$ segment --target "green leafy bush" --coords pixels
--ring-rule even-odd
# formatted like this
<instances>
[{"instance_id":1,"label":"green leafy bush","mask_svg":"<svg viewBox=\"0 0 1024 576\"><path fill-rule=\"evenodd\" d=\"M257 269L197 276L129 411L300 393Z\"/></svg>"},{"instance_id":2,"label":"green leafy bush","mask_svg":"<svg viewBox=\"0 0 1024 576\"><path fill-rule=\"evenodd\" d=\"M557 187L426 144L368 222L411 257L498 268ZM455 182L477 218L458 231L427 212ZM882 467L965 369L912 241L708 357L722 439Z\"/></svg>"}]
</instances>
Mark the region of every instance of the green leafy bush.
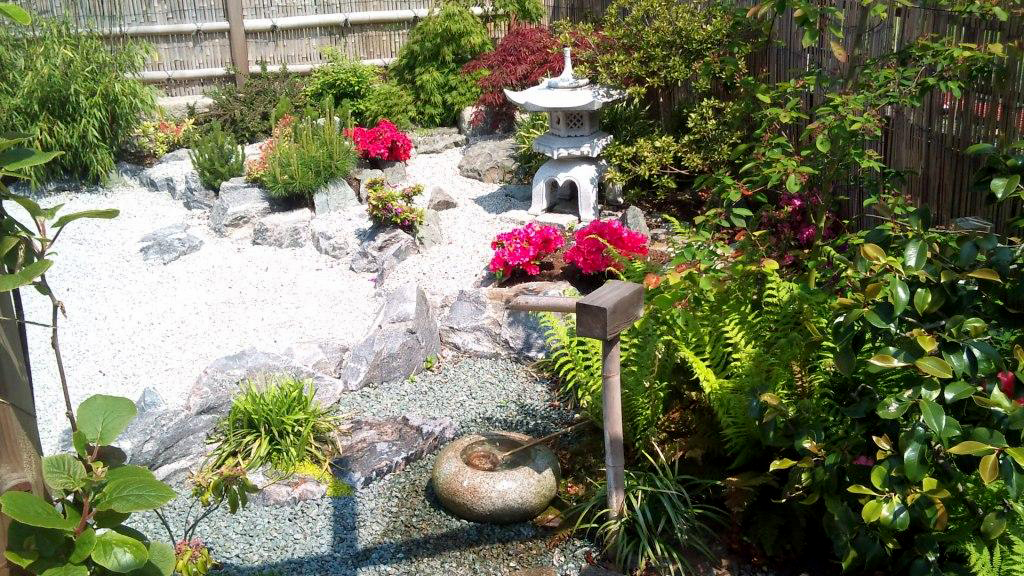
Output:
<instances>
[{"instance_id":1,"label":"green leafy bush","mask_svg":"<svg viewBox=\"0 0 1024 576\"><path fill-rule=\"evenodd\" d=\"M234 398L227 416L216 425L208 440L214 447L210 457L213 467L239 462L250 469L268 465L279 471L290 473L306 460L324 464L334 449L331 436L337 423L337 418L331 409L323 407L314 397L315 392L312 383L289 377L277 377L255 382L250 381L244 385L240 394Z\"/></svg>"},{"instance_id":2,"label":"green leafy bush","mask_svg":"<svg viewBox=\"0 0 1024 576\"><path fill-rule=\"evenodd\" d=\"M694 552L708 559L716 557L708 545L717 540L717 532L724 524L724 514L718 509L703 502L701 493L709 487L709 483L680 473L678 462L670 463L659 450L656 457L645 452L645 468L627 470L625 476L625 506L620 518L612 518L606 504L607 486L603 482L596 485L589 499L564 514L569 518L577 517L574 530L593 530L596 536L604 542L606 551L612 554L618 564L632 574L653 572L673 575L694 573L688 554Z\"/></svg>"},{"instance_id":3,"label":"green leafy bush","mask_svg":"<svg viewBox=\"0 0 1024 576\"><path fill-rule=\"evenodd\" d=\"M328 112L320 119L303 118L293 124L290 138L280 138L267 157L266 164L260 178L272 197L309 202L315 192L334 179L346 177L356 164L357 154L351 141L345 134L333 113Z\"/></svg>"},{"instance_id":4,"label":"green leafy bush","mask_svg":"<svg viewBox=\"0 0 1024 576\"><path fill-rule=\"evenodd\" d=\"M283 69L278 72L267 72L265 66L261 72L250 75L244 85L240 88L231 83L217 88L209 94L213 102L208 112L203 116L203 120L209 122L216 121L241 144L253 143L268 137L278 117L292 110L303 110L306 104L302 81L296 76ZM286 104L287 111L278 110L281 104Z\"/></svg>"},{"instance_id":5,"label":"green leafy bush","mask_svg":"<svg viewBox=\"0 0 1024 576\"><path fill-rule=\"evenodd\" d=\"M415 104L415 122L428 127L452 125L461 110L475 101L479 95L475 75L461 74L461 67L477 56L493 47L486 27L467 7L455 2L444 2L441 7L415 26L392 67L394 79L411 93Z\"/></svg>"},{"instance_id":6,"label":"green leafy bush","mask_svg":"<svg viewBox=\"0 0 1024 576\"><path fill-rule=\"evenodd\" d=\"M177 496L169 486L157 480L149 470L138 466L120 464L110 447L136 415L136 406L129 399L95 394L83 402L77 409L77 430L71 435L75 452L44 457L42 464L43 476L55 504L29 492L9 491L0 496L0 511L11 519L5 556L7 560L33 574L75 574L79 575L136 572L164 576L171 576L175 562L175 553L171 546L163 542L149 540L124 524L134 513L157 509Z\"/></svg>"},{"instance_id":7,"label":"green leafy bush","mask_svg":"<svg viewBox=\"0 0 1024 576\"><path fill-rule=\"evenodd\" d=\"M143 67L148 50L142 45L126 42L113 49L97 35L76 32L68 22L37 21L33 31L6 26L0 29L0 131L32 134L33 143L38 149L61 151L63 155L44 166L37 166L32 171L33 179L39 180L63 174L93 182L104 181L114 168L115 157L145 117L151 116L155 109L154 92L136 78Z\"/></svg>"},{"instance_id":8,"label":"green leafy bush","mask_svg":"<svg viewBox=\"0 0 1024 576\"><path fill-rule=\"evenodd\" d=\"M203 185L211 190L219 191L221 184L226 180L243 175L245 155L244 148L236 144L235 140L223 130L218 122L214 122L210 128L198 139L194 147L190 152L190 157Z\"/></svg>"}]
</instances>

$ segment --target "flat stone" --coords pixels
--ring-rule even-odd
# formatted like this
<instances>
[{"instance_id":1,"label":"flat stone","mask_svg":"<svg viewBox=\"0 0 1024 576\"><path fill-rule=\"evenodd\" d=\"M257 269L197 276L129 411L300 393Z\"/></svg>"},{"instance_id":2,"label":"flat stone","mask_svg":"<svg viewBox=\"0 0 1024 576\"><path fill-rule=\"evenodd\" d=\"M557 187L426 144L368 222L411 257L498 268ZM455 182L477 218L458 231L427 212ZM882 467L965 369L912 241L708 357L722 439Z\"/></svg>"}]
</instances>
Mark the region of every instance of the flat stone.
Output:
<instances>
[{"instance_id":1,"label":"flat stone","mask_svg":"<svg viewBox=\"0 0 1024 576\"><path fill-rule=\"evenodd\" d=\"M420 245L427 249L444 243L444 235L441 220L438 214L435 210L428 209L424 211L424 218L422 224L416 228L416 239Z\"/></svg>"},{"instance_id":2,"label":"flat stone","mask_svg":"<svg viewBox=\"0 0 1024 576\"><path fill-rule=\"evenodd\" d=\"M351 269L356 272L377 274L377 283L382 282L397 264L416 252L416 241L414 237L400 229L375 227L366 232L360 245L351 262Z\"/></svg>"},{"instance_id":3,"label":"flat stone","mask_svg":"<svg viewBox=\"0 0 1024 576\"><path fill-rule=\"evenodd\" d=\"M295 248L305 246L311 239L310 224L312 217L312 212L306 208L287 212L273 213L261 217L254 226L252 240L253 244L285 248Z\"/></svg>"},{"instance_id":4,"label":"flat stone","mask_svg":"<svg viewBox=\"0 0 1024 576\"><path fill-rule=\"evenodd\" d=\"M647 224L644 212L639 208L635 206L629 206L623 213L619 219L623 226L629 229L642 234L646 237L650 239L651 232Z\"/></svg>"},{"instance_id":5,"label":"flat stone","mask_svg":"<svg viewBox=\"0 0 1024 576\"><path fill-rule=\"evenodd\" d=\"M366 337L353 347L345 366L343 377L346 389L355 390L369 384L376 384L403 380L422 371L427 358L438 355L440 351L440 338L435 314L422 288L412 285L406 285L391 292L378 312Z\"/></svg>"},{"instance_id":6,"label":"flat stone","mask_svg":"<svg viewBox=\"0 0 1024 576\"><path fill-rule=\"evenodd\" d=\"M237 230L255 222L262 217L272 212L273 205L266 191L259 186L246 182L241 176L227 181L222 184L219 195L213 205L210 216L210 224L212 229L221 236L226 236Z\"/></svg>"},{"instance_id":7,"label":"flat stone","mask_svg":"<svg viewBox=\"0 0 1024 576\"><path fill-rule=\"evenodd\" d=\"M214 414L219 415L226 413L233 397L239 390L239 384L249 380L259 381L261 378L273 376L288 376L305 380L311 380L316 388L316 399L324 406L334 404L345 390L344 383L296 362L295 360L284 355L260 351L254 348L249 348L235 354L217 359L204 369L189 392L186 407L187 412L194 415Z\"/></svg>"},{"instance_id":8,"label":"flat stone","mask_svg":"<svg viewBox=\"0 0 1024 576\"><path fill-rule=\"evenodd\" d=\"M346 344L334 341L303 341L292 345L284 351L284 355L290 358L297 364L334 378L340 378L349 350Z\"/></svg>"},{"instance_id":9,"label":"flat stone","mask_svg":"<svg viewBox=\"0 0 1024 576\"><path fill-rule=\"evenodd\" d=\"M354 206L359 205L359 199L357 194L345 180L341 179L337 179L330 182L323 188L313 194L314 210L318 216L326 213L339 211Z\"/></svg>"},{"instance_id":10,"label":"flat stone","mask_svg":"<svg viewBox=\"0 0 1024 576\"><path fill-rule=\"evenodd\" d=\"M407 415L398 419L380 420L356 420L351 423L351 428L341 441L341 456L333 461L331 467L338 479L357 489L361 489L391 473L401 471L410 464L423 458L454 438L456 428L450 419L426 420Z\"/></svg>"},{"instance_id":11,"label":"flat stone","mask_svg":"<svg viewBox=\"0 0 1024 576\"><path fill-rule=\"evenodd\" d=\"M437 211L443 211L456 208L458 204L455 199L440 187L434 187L430 192L427 207L432 210Z\"/></svg>"},{"instance_id":12,"label":"flat stone","mask_svg":"<svg viewBox=\"0 0 1024 576\"><path fill-rule=\"evenodd\" d=\"M515 162L513 158L515 151L515 140L510 138L502 139L483 139L465 148L463 157L458 166L460 174L465 177L478 180L487 183L502 183L510 180L515 170Z\"/></svg>"},{"instance_id":13,"label":"flat stone","mask_svg":"<svg viewBox=\"0 0 1024 576\"><path fill-rule=\"evenodd\" d=\"M212 206L217 196L214 192L205 188L200 181L198 173L193 168L188 149L180 149L164 156L153 166L144 170L138 174L137 179L140 185L151 190L168 194L173 198L180 201L189 209L207 209Z\"/></svg>"},{"instance_id":14,"label":"flat stone","mask_svg":"<svg viewBox=\"0 0 1024 576\"><path fill-rule=\"evenodd\" d=\"M445 127L432 129L424 130L411 134L411 138L413 142L415 149L419 154L432 154L439 153L445 150L465 145L466 141L466 136L460 133L457 128Z\"/></svg>"},{"instance_id":15,"label":"flat stone","mask_svg":"<svg viewBox=\"0 0 1024 576\"><path fill-rule=\"evenodd\" d=\"M203 240L196 236L187 232L187 227L183 224L178 224L165 227L145 235L139 240L142 245L140 252L144 260L148 262L159 262L166 265L184 256L197 251L203 246Z\"/></svg>"}]
</instances>

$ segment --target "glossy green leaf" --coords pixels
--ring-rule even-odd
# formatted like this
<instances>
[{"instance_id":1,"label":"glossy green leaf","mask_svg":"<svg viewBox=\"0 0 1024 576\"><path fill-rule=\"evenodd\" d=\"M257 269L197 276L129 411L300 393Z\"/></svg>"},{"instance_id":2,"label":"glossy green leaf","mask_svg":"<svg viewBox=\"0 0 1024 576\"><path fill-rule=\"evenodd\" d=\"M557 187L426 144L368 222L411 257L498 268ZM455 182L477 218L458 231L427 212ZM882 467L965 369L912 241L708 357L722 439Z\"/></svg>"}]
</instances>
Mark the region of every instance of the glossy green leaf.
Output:
<instances>
[{"instance_id":1,"label":"glossy green leaf","mask_svg":"<svg viewBox=\"0 0 1024 576\"><path fill-rule=\"evenodd\" d=\"M113 443L137 414L136 404L127 398L104 395L95 395L88 398L79 405L77 412L79 430L83 432L90 443L101 445L109 445Z\"/></svg>"}]
</instances>

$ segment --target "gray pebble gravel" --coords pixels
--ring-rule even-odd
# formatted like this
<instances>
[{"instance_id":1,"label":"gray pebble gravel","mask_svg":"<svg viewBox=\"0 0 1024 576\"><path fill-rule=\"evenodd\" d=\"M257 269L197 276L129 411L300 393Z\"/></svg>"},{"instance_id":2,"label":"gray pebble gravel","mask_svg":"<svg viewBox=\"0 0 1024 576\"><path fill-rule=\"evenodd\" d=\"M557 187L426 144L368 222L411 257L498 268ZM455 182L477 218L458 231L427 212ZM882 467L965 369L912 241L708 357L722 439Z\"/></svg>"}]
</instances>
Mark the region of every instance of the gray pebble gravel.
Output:
<instances>
[{"instance_id":1,"label":"gray pebble gravel","mask_svg":"<svg viewBox=\"0 0 1024 576\"><path fill-rule=\"evenodd\" d=\"M503 576L522 568L551 565L562 575L577 575L591 546L584 541L569 539L551 547L553 532L527 523L499 526L476 524L458 519L442 510L428 486L434 454L400 472L392 474L349 497L306 502L292 506L270 507L254 505L233 516L220 510L208 517L197 533L211 548L227 574L366 576L373 575L438 575L463 574ZM342 411L356 417L384 417L404 414L452 418L462 433L500 428L534 434L547 433L571 420L573 415L551 407L552 396L546 384L533 378L522 365L506 360L467 360L446 362L437 373L426 373L411 379L349 393L339 402ZM139 514L132 521L135 526L152 537L168 539L154 514ZM178 523L188 506L188 499L179 498L166 509L173 525Z\"/></svg>"}]
</instances>

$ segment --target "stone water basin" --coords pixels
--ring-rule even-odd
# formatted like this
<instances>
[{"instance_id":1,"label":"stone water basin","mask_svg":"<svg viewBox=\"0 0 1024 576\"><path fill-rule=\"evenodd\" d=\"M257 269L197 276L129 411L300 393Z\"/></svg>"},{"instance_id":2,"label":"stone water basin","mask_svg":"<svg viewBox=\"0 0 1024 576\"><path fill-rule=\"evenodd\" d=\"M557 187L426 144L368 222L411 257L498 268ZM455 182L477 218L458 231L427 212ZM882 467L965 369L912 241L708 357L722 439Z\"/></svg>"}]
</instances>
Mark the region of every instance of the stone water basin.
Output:
<instances>
[{"instance_id":1,"label":"stone water basin","mask_svg":"<svg viewBox=\"0 0 1024 576\"><path fill-rule=\"evenodd\" d=\"M453 441L440 452L435 462L432 477L434 491L444 507L455 515L467 520L484 523L512 523L533 519L546 509L557 493L560 475L559 465L555 454L544 445L536 445L516 453L503 460L496 455L521 446L534 439L526 435L509 432L491 432L483 435L470 435Z\"/></svg>"}]
</instances>

